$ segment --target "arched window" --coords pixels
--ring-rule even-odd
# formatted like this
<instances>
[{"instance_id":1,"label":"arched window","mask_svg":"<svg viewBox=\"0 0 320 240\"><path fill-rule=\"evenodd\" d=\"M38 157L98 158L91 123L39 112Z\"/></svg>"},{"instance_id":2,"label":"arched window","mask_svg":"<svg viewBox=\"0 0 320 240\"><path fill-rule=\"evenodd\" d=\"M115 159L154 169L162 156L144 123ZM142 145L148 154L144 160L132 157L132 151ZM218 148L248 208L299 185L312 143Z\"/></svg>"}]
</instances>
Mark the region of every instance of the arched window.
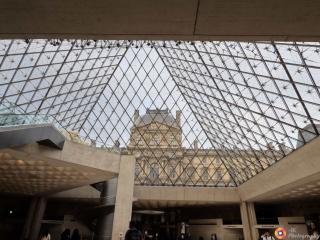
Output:
<instances>
[{"instance_id":1,"label":"arched window","mask_svg":"<svg viewBox=\"0 0 320 240\"><path fill-rule=\"evenodd\" d=\"M135 169L135 175L137 178L140 174L141 172L141 166L138 164L136 164Z\"/></svg>"},{"instance_id":2,"label":"arched window","mask_svg":"<svg viewBox=\"0 0 320 240\"><path fill-rule=\"evenodd\" d=\"M140 145L139 146L143 145L143 139L141 134L139 132L136 138L136 145Z\"/></svg>"},{"instance_id":3,"label":"arched window","mask_svg":"<svg viewBox=\"0 0 320 240\"><path fill-rule=\"evenodd\" d=\"M155 145L158 146L161 144L161 135L160 134L156 134L154 137Z\"/></svg>"},{"instance_id":4,"label":"arched window","mask_svg":"<svg viewBox=\"0 0 320 240\"><path fill-rule=\"evenodd\" d=\"M159 165L157 163L153 163L150 168L149 178L151 181L152 182L153 182L158 179L159 179Z\"/></svg>"},{"instance_id":5,"label":"arched window","mask_svg":"<svg viewBox=\"0 0 320 240\"><path fill-rule=\"evenodd\" d=\"M194 180L195 176L195 168L193 166L189 166L187 169L187 177L188 179L186 180Z\"/></svg>"},{"instance_id":6,"label":"arched window","mask_svg":"<svg viewBox=\"0 0 320 240\"><path fill-rule=\"evenodd\" d=\"M175 179L176 177L176 172L174 167L173 166L169 166L168 168L168 172L167 172L170 178L171 179Z\"/></svg>"},{"instance_id":7,"label":"arched window","mask_svg":"<svg viewBox=\"0 0 320 240\"><path fill-rule=\"evenodd\" d=\"M215 173L215 176L216 180L220 181L222 177L222 174L221 169L217 169Z\"/></svg>"},{"instance_id":8,"label":"arched window","mask_svg":"<svg viewBox=\"0 0 320 240\"><path fill-rule=\"evenodd\" d=\"M176 139L174 134L173 133L170 133L167 135L167 139L168 145L172 146L177 145Z\"/></svg>"},{"instance_id":9,"label":"arched window","mask_svg":"<svg viewBox=\"0 0 320 240\"><path fill-rule=\"evenodd\" d=\"M209 179L209 171L207 167L203 167L202 172L202 180L204 181L208 181Z\"/></svg>"}]
</instances>

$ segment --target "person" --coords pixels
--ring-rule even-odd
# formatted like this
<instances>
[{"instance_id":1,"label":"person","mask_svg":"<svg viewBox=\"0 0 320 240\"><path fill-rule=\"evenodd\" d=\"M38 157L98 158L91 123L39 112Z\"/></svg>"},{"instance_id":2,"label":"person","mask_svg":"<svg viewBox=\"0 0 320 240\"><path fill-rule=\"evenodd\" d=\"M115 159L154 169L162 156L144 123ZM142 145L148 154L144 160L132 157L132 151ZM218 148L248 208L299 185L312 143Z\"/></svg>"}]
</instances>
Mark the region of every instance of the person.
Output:
<instances>
[{"instance_id":1,"label":"person","mask_svg":"<svg viewBox=\"0 0 320 240\"><path fill-rule=\"evenodd\" d=\"M185 238L184 234L180 234L177 239L180 240L185 240Z\"/></svg>"},{"instance_id":2,"label":"person","mask_svg":"<svg viewBox=\"0 0 320 240\"><path fill-rule=\"evenodd\" d=\"M187 231L186 238L186 240L191 240L192 238L191 239L191 235L190 231Z\"/></svg>"},{"instance_id":3,"label":"person","mask_svg":"<svg viewBox=\"0 0 320 240\"><path fill-rule=\"evenodd\" d=\"M270 235L269 231L267 231L258 239L261 240L275 240L275 238L274 237Z\"/></svg>"},{"instance_id":4,"label":"person","mask_svg":"<svg viewBox=\"0 0 320 240\"><path fill-rule=\"evenodd\" d=\"M62 232L60 240L70 240L70 236L71 232L70 229L66 228L68 229L66 229Z\"/></svg>"},{"instance_id":5,"label":"person","mask_svg":"<svg viewBox=\"0 0 320 240\"><path fill-rule=\"evenodd\" d=\"M78 229L76 229L78 228L74 229L71 237L71 240L80 240L81 238L80 234Z\"/></svg>"},{"instance_id":6,"label":"person","mask_svg":"<svg viewBox=\"0 0 320 240\"><path fill-rule=\"evenodd\" d=\"M217 237L215 233L212 233L210 239L213 240L217 240Z\"/></svg>"},{"instance_id":7,"label":"person","mask_svg":"<svg viewBox=\"0 0 320 240\"><path fill-rule=\"evenodd\" d=\"M314 230L312 235L310 236L310 240L318 240L319 239L319 235L317 231L315 230Z\"/></svg>"},{"instance_id":8,"label":"person","mask_svg":"<svg viewBox=\"0 0 320 240\"><path fill-rule=\"evenodd\" d=\"M50 240L51 238L49 231L47 229L43 229L45 230L42 230L40 234L40 238L38 239L43 240Z\"/></svg>"},{"instance_id":9,"label":"person","mask_svg":"<svg viewBox=\"0 0 320 240\"><path fill-rule=\"evenodd\" d=\"M125 235L125 240L142 240L142 235L140 231L136 228L135 223L131 221L129 225L129 229L127 231Z\"/></svg>"},{"instance_id":10,"label":"person","mask_svg":"<svg viewBox=\"0 0 320 240\"><path fill-rule=\"evenodd\" d=\"M199 240L203 240L205 239L201 236L200 235Z\"/></svg>"}]
</instances>

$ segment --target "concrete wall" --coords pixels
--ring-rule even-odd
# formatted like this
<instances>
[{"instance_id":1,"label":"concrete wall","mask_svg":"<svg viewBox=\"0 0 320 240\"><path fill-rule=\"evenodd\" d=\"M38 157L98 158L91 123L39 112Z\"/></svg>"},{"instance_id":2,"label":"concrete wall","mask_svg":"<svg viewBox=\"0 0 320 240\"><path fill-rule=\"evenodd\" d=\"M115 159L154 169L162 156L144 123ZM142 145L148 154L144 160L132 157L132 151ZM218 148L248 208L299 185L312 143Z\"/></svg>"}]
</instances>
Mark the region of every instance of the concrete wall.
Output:
<instances>
[{"instance_id":1,"label":"concrete wall","mask_svg":"<svg viewBox=\"0 0 320 240\"><path fill-rule=\"evenodd\" d=\"M63 198L80 199L84 199L82 200L89 199L99 199L100 197L100 192L92 186L88 185L89 186L84 186L76 188L69 190L64 191L51 195L50 198Z\"/></svg>"},{"instance_id":2,"label":"concrete wall","mask_svg":"<svg viewBox=\"0 0 320 240\"><path fill-rule=\"evenodd\" d=\"M295 231L295 234L307 235L308 234L307 230L307 226L306 226L304 217L280 217L278 218L279 224L280 226L285 228L287 231L287 233L288 235L291 230Z\"/></svg>"},{"instance_id":3,"label":"concrete wall","mask_svg":"<svg viewBox=\"0 0 320 240\"><path fill-rule=\"evenodd\" d=\"M208 240L211 238L211 234L216 234L218 240L238 240L243 239L243 233L242 228L228 228L223 225L223 220L221 219L199 219L195 220L190 220L190 232L192 239L193 240L199 240L200 237L202 237L206 240Z\"/></svg>"},{"instance_id":4,"label":"concrete wall","mask_svg":"<svg viewBox=\"0 0 320 240\"><path fill-rule=\"evenodd\" d=\"M228 228L224 228L223 231L223 236L222 240L240 240L244 239L243 234L243 230L240 228L234 228L236 229Z\"/></svg>"},{"instance_id":5,"label":"concrete wall","mask_svg":"<svg viewBox=\"0 0 320 240\"><path fill-rule=\"evenodd\" d=\"M190 232L192 239L193 240L199 240L200 236L204 238L205 240L209 240L210 238L212 233L216 234L218 239L224 239L223 236L223 230L222 223L223 225L222 219L199 219L195 220L190 220Z\"/></svg>"},{"instance_id":6,"label":"concrete wall","mask_svg":"<svg viewBox=\"0 0 320 240\"><path fill-rule=\"evenodd\" d=\"M185 202L210 203L232 203L241 202L236 188L211 188L197 187L167 186L134 186L134 198L140 201L174 201L178 202L182 204Z\"/></svg>"}]
</instances>

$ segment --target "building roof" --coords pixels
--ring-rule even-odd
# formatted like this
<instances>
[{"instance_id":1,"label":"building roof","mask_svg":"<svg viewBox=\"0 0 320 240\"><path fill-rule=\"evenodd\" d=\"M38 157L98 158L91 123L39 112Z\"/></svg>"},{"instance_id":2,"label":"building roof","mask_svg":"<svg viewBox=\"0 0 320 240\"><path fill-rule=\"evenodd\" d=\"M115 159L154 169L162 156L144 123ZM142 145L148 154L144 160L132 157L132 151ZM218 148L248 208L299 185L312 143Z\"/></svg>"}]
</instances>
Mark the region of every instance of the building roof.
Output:
<instances>
[{"instance_id":1,"label":"building roof","mask_svg":"<svg viewBox=\"0 0 320 240\"><path fill-rule=\"evenodd\" d=\"M140 117L138 117L134 123L134 126L137 127L141 127L149 124L153 122L155 122L166 125L171 127L178 128L180 128L179 127L176 120L169 111L168 109L163 110L159 109L153 109L155 110L149 109L146 112L146 114Z\"/></svg>"}]
</instances>

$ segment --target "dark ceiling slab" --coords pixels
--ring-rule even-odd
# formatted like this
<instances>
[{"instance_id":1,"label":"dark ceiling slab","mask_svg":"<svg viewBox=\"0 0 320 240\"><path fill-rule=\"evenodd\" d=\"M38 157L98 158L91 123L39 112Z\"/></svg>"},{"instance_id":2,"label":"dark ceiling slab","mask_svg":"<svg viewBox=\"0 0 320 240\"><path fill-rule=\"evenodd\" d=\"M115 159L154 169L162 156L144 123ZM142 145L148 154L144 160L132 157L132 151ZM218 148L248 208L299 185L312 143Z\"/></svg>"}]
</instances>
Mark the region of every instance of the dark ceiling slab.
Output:
<instances>
[{"instance_id":1,"label":"dark ceiling slab","mask_svg":"<svg viewBox=\"0 0 320 240\"><path fill-rule=\"evenodd\" d=\"M52 147L58 148L62 151L65 140L65 138L62 133L51 124L36 124L32 125L9 126L11 127L1 126L0 129L0 149L5 148L24 145L36 142Z\"/></svg>"},{"instance_id":2,"label":"dark ceiling slab","mask_svg":"<svg viewBox=\"0 0 320 240\"><path fill-rule=\"evenodd\" d=\"M270 0L266 1L262 0L200 0L199 10L196 27L195 35L204 36L227 36L231 37L234 36L246 38L251 36L259 38L265 36L266 39L276 39L280 37L289 39L302 38L306 37L306 39L320 36L320 29L318 25L320 18L320 1L314 0L303 1L299 0Z\"/></svg>"},{"instance_id":3,"label":"dark ceiling slab","mask_svg":"<svg viewBox=\"0 0 320 240\"><path fill-rule=\"evenodd\" d=\"M23 37L34 38L85 38L108 39L152 39L159 40L163 39L170 40L174 39L187 40L301 40L320 40L320 30L318 26L320 21L320 0L268 0L144 0L133 1L127 0L70 0L66 1L60 0L53 1L49 0L2 0L0 6L0 38L19 38Z\"/></svg>"},{"instance_id":4,"label":"dark ceiling slab","mask_svg":"<svg viewBox=\"0 0 320 240\"><path fill-rule=\"evenodd\" d=\"M2 34L13 33L30 35L54 34L84 36L88 35L92 36L97 35L103 36L110 35L161 35L165 34L176 35L189 35L193 33L197 7L197 0L137 0L133 1L129 0L95 0L91 1L83 0L57 0L53 1L49 0L15 1L2 1L0 8L0 28Z\"/></svg>"}]
</instances>

